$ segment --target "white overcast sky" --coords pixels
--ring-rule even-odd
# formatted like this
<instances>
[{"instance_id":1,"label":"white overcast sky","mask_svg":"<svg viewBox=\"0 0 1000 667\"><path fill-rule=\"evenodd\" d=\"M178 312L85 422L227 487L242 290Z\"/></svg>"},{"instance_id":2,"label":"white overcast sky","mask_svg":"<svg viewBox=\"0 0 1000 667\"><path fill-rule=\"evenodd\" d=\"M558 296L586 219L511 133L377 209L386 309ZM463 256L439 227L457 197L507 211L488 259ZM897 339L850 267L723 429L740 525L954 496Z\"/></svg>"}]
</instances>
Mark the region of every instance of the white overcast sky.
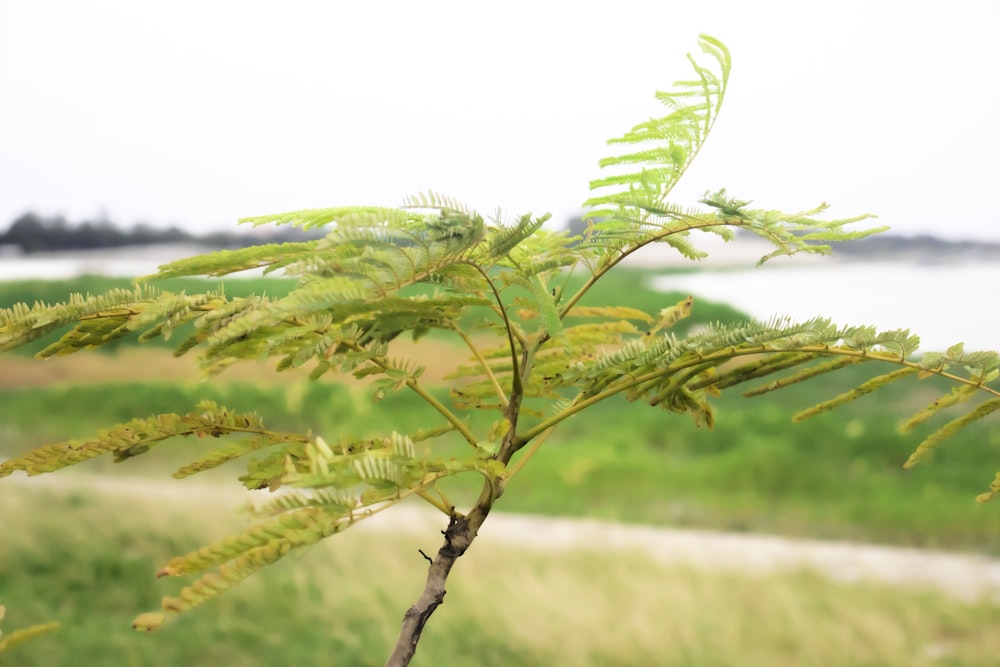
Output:
<instances>
[{"instance_id":1,"label":"white overcast sky","mask_svg":"<svg viewBox=\"0 0 1000 667\"><path fill-rule=\"evenodd\" d=\"M560 220L578 211L607 139L661 111L652 94L691 73L684 54L697 51L697 34L710 33L730 46L734 60L730 90L715 132L673 197L683 204L718 186L765 207L797 209L828 200L835 216L874 211L898 232L1000 240L1000 208L996 207L1000 152L999 1L878 2L722 1L490 2L187 1L8 0L0 2L0 230L25 210L77 220L105 215L117 223L179 224L193 231L227 229L241 216L346 204L397 204L405 195L431 189L468 201L486 213L552 212Z\"/></svg>"}]
</instances>

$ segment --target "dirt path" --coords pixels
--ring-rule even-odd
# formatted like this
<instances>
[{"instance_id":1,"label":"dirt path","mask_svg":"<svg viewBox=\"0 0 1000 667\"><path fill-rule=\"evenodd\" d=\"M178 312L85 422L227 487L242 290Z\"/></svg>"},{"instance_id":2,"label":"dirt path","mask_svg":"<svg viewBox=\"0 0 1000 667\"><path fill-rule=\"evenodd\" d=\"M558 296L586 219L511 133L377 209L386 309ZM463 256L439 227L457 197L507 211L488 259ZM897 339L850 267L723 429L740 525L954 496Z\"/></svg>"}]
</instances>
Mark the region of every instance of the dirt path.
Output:
<instances>
[{"instance_id":1,"label":"dirt path","mask_svg":"<svg viewBox=\"0 0 1000 667\"><path fill-rule=\"evenodd\" d=\"M962 600L974 600L984 596L1000 603L1000 559L962 553L769 536L627 525L603 521L493 513L481 529L479 548L492 541L538 550L566 549L625 550L640 551L663 563L676 563L708 568L762 573L798 568L814 570L834 580L848 582L869 579L891 584L939 589ZM69 489L83 485L105 494L182 496L186 503L229 502L236 508L246 502L247 495L239 487L182 481L110 476L58 474L29 479L19 475L0 481L0 488L7 484L51 485ZM351 530L435 533L444 528L444 516L418 505L405 504L360 523Z\"/></svg>"}]
</instances>

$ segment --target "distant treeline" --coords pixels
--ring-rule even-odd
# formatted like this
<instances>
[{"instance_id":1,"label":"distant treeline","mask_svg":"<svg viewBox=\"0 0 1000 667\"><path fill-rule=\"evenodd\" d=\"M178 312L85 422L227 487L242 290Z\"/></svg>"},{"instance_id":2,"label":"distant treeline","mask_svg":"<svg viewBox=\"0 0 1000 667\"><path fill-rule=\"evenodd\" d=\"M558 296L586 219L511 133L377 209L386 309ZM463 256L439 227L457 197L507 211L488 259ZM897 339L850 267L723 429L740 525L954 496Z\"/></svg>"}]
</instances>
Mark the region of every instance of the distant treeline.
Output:
<instances>
[{"instance_id":1,"label":"distant treeline","mask_svg":"<svg viewBox=\"0 0 1000 667\"><path fill-rule=\"evenodd\" d=\"M319 236L293 227L280 228L266 236L250 232L216 232L197 236L175 226L164 229L138 223L127 230L108 220L85 221L78 223L70 223L61 216L45 217L32 213L27 213L15 219L6 232L0 234L0 246L15 246L25 253L71 250L102 249L126 246L192 242L218 248L237 248L263 244L302 240Z\"/></svg>"},{"instance_id":2,"label":"distant treeline","mask_svg":"<svg viewBox=\"0 0 1000 667\"><path fill-rule=\"evenodd\" d=\"M14 246L24 253L70 250L101 249L127 246L194 242L214 248L238 248L269 243L306 240L323 236L321 231L306 232L294 227L271 228L266 236L256 232L215 232L197 236L178 227L160 228L145 224L136 224L127 230L105 219L70 223L61 216L45 217L29 212L17 218L4 233L0 233L0 246ZM838 256L870 259L881 258L902 258L929 262L961 259L1000 260L1000 243L979 241L950 241L926 235L908 237L889 233L837 244L835 251ZM571 233L582 235L587 229L582 217L577 216L566 221L565 226Z\"/></svg>"},{"instance_id":3,"label":"distant treeline","mask_svg":"<svg viewBox=\"0 0 1000 667\"><path fill-rule=\"evenodd\" d=\"M863 256L874 256L901 255L928 260L939 259L951 259L963 257L973 259L994 259L1000 256L1000 244L995 242L968 240L947 240L929 235L903 236L890 233L885 233L866 238L839 243L835 247L835 252L842 255Z\"/></svg>"}]
</instances>

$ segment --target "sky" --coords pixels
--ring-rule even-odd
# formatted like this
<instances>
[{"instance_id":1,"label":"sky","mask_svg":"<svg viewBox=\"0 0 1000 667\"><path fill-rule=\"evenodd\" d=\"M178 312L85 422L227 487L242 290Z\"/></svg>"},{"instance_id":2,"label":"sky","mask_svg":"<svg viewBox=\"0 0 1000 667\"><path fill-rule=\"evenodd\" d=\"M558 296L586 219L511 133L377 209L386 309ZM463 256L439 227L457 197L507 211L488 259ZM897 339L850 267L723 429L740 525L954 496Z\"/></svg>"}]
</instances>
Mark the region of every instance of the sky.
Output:
<instances>
[{"instance_id":1,"label":"sky","mask_svg":"<svg viewBox=\"0 0 1000 667\"><path fill-rule=\"evenodd\" d=\"M608 139L665 110L652 95L692 73L684 54L697 51L697 35L709 33L727 43L734 61L728 94L714 132L671 198L685 205L720 187L761 207L798 210L829 201L833 217L872 212L898 233L1000 241L1000 210L991 205L1000 172L1000 92L995 32L1000 23L1000 3L995 0L819 2L734 1L498 2L177 1L169 2L35 0L0 3L0 230L25 211L77 220L105 217L121 224L178 225L196 233L234 228L237 218L307 208L360 204L399 204L405 196L430 189L466 201L484 213L551 212L558 222L580 212Z\"/></svg>"}]
</instances>

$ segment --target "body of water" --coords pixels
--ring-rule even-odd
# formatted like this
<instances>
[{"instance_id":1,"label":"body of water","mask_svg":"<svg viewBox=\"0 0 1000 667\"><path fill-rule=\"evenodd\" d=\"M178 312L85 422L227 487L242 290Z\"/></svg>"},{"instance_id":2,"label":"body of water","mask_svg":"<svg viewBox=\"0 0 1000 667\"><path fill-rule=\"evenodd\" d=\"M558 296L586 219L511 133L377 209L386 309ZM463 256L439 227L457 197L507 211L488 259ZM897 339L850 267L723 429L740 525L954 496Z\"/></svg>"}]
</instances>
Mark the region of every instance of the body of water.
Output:
<instances>
[{"instance_id":1,"label":"body of water","mask_svg":"<svg viewBox=\"0 0 1000 667\"><path fill-rule=\"evenodd\" d=\"M907 328L921 337L921 351L940 351L958 342L964 342L967 350L985 349L1000 350L1000 315L997 308L997 288L1000 283L1000 265L993 263L967 263L928 265L907 263L849 262L830 262L797 267L790 264L778 267L727 271L707 271L658 277L654 284L658 289L684 291L703 298L728 303L758 319L766 319L774 315L787 315L799 321L820 315L830 317L839 325L873 325L881 329Z\"/></svg>"},{"instance_id":2,"label":"body of water","mask_svg":"<svg viewBox=\"0 0 1000 667\"><path fill-rule=\"evenodd\" d=\"M86 251L74 251L0 256L0 281L23 280L52 280L69 279L83 275L97 275L117 277L134 277L154 273L159 265L209 251L204 247L192 244L161 244Z\"/></svg>"}]
</instances>

